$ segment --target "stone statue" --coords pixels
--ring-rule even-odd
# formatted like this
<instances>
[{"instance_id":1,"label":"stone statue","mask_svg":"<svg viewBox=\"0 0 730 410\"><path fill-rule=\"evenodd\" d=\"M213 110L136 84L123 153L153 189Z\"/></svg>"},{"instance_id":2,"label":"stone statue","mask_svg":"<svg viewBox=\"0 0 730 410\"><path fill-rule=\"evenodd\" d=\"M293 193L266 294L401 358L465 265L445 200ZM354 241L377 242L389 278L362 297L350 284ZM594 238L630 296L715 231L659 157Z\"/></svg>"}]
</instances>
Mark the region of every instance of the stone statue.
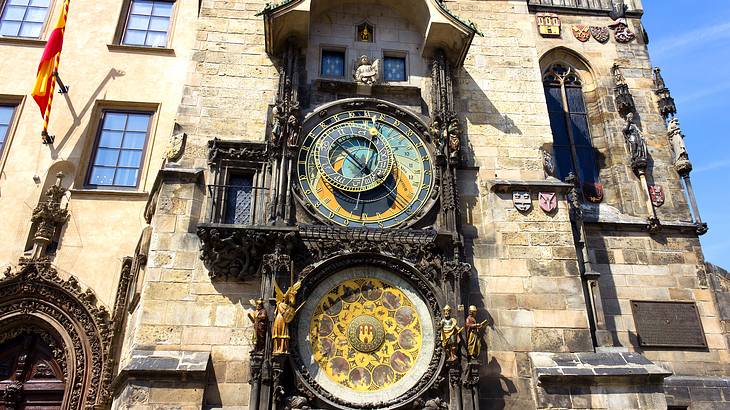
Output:
<instances>
[{"instance_id":1,"label":"stone statue","mask_svg":"<svg viewBox=\"0 0 730 410\"><path fill-rule=\"evenodd\" d=\"M621 67L616 62L612 67L612 74L614 77L614 81L616 86L627 85L626 80L624 76L621 71Z\"/></svg>"},{"instance_id":2,"label":"stone statue","mask_svg":"<svg viewBox=\"0 0 730 410\"><path fill-rule=\"evenodd\" d=\"M473 305L469 307L469 313L467 319L466 317L465 325L467 340L467 349L469 356L469 358L473 360L478 359L481 351L481 332L486 324L486 320L481 323L477 322L476 316L478 309Z\"/></svg>"},{"instance_id":3,"label":"stone statue","mask_svg":"<svg viewBox=\"0 0 730 410\"><path fill-rule=\"evenodd\" d=\"M444 316L440 323L440 329L441 333L442 345L447 354L447 361L452 362L456 361L459 341L458 336L462 330L457 325L456 319L451 317L451 307L447 304L443 309Z\"/></svg>"},{"instance_id":4,"label":"stone statue","mask_svg":"<svg viewBox=\"0 0 730 410\"><path fill-rule=\"evenodd\" d=\"M299 140L300 126L300 122L296 113L292 113L289 117L287 121L287 128L288 136L287 145L291 148L298 146Z\"/></svg>"},{"instance_id":5,"label":"stone statue","mask_svg":"<svg viewBox=\"0 0 730 410\"><path fill-rule=\"evenodd\" d=\"M282 120L283 110L280 104L275 104L272 110L272 119L271 142L273 146L279 146L281 140L282 128Z\"/></svg>"},{"instance_id":6,"label":"stone statue","mask_svg":"<svg viewBox=\"0 0 730 410\"><path fill-rule=\"evenodd\" d=\"M689 156L684 141L684 136L681 130L678 118L673 118L670 122L668 129L669 130L668 134L671 142L674 155L674 159L675 163L679 161L685 160L689 160Z\"/></svg>"},{"instance_id":7,"label":"stone statue","mask_svg":"<svg viewBox=\"0 0 730 410\"><path fill-rule=\"evenodd\" d=\"M284 410L311 410L308 399L303 396L294 395L296 396L291 396L286 398L285 403Z\"/></svg>"},{"instance_id":8,"label":"stone statue","mask_svg":"<svg viewBox=\"0 0 730 410\"><path fill-rule=\"evenodd\" d=\"M626 117L626 125L623 130L625 138L630 150L632 168L637 169L647 168L648 160L648 151L645 140L639 127L635 124L634 117L634 113L629 113Z\"/></svg>"},{"instance_id":9,"label":"stone statue","mask_svg":"<svg viewBox=\"0 0 730 410\"><path fill-rule=\"evenodd\" d=\"M379 71L379 60L377 59L371 63L369 58L363 54L358 61L354 74L354 80L358 83L368 85L372 85L376 83L378 79Z\"/></svg>"},{"instance_id":10,"label":"stone statue","mask_svg":"<svg viewBox=\"0 0 730 410\"><path fill-rule=\"evenodd\" d=\"M655 86L657 90L666 89L666 84L661 73L661 69L659 67L655 67L654 70L654 80Z\"/></svg>"},{"instance_id":11,"label":"stone statue","mask_svg":"<svg viewBox=\"0 0 730 410\"><path fill-rule=\"evenodd\" d=\"M436 398L428 400L427 401L421 398L415 400L413 405L414 409L419 410L448 410L448 405L440 398Z\"/></svg>"},{"instance_id":12,"label":"stone statue","mask_svg":"<svg viewBox=\"0 0 730 410\"><path fill-rule=\"evenodd\" d=\"M461 143L461 133L459 125L459 122L457 118L453 118L449 123L447 127L448 142L450 153L450 157L452 160L456 160L460 157Z\"/></svg>"},{"instance_id":13,"label":"stone statue","mask_svg":"<svg viewBox=\"0 0 730 410\"><path fill-rule=\"evenodd\" d=\"M166 159L170 162L175 162L179 160L182 156L184 152L185 145L187 137L187 134L182 131L182 128L179 123L175 123L173 134L170 139L165 155Z\"/></svg>"},{"instance_id":14,"label":"stone statue","mask_svg":"<svg viewBox=\"0 0 730 410\"><path fill-rule=\"evenodd\" d=\"M261 298L254 301L250 301L255 308L254 313L248 313L248 316L254 326L254 334L252 340L254 352L263 352L266 344L266 334L268 329L269 321L268 315L264 306L264 302Z\"/></svg>"},{"instance_id":15,"label":"stone statue","mask_svg":"<svg viewBox=\"0 0 730 410\"><path fill-rule=\"evenodd\" d=\"M435 118L432 122L430 128L430 132L432 140L435 145L437 150L437 154L443 156L444 154L444 150L446 142L444 140L443 136L441 132L441 127L439 118Z\"/></svg>"},{"instance_id":16,"label":"stone statue","mask_svg":"<svg viewBox=\"0 0 730 410\"><path fill-rule=\"evenodd\" d=\"M298 310L295 306L296 302L296 296L297 292L301 286L301 282L296 282L284 294L280 289L276 288L277 294L277 301L276 314L273 325L272 330L273 347L272 351L273 355L289 355L289 325L295 317Z\"/></svg>"}]
</instances>

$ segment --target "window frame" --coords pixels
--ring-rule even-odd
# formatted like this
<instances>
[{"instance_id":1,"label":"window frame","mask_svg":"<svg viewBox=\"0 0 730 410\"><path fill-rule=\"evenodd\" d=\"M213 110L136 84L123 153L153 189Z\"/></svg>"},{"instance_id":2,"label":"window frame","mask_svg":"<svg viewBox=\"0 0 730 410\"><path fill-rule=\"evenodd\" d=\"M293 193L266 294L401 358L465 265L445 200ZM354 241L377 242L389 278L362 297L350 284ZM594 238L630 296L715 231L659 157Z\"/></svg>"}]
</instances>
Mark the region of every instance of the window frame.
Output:
<instances>
[{"instance_id":1,"label":"window frame","mask_svg":"<svg viewBox=\"0 0 730 410\"><path fill-rule=\"evenodd\" d=\"M563 62L554 62L543 72L542 83L545 94L549 88L560 89L561 104L562 110L562 119L568 139L571 156L571 163L576 177L581 184L600 184L600 171L595 154L596 150L591 132L591 127L589 119L589 113L586 101L583 81L575 68L568 64ZM590 143L589 147L592 151L593 161L593 175L596 177L591 181L585 180L581 167L581 163L579 155L573 128L572 114L580 114L585 116L587 139ZM571 111L567 89L570 88L580 90L582 97L583 108L584 112L580 113ZM551 134L553 134L553 153L555 160L556 170L560 169L557 156L555 152L555 135L551 128ZM566 84L566 77L573 76L578 81L578 85L572 85ZM562 76L556 73L554 69L557 66L567 68L566 74ZM552 76L559 81L559 85L555 83L549 84L548 76ZM546 108L550 115L548 102L546 100ZM582 145L581 148L587 148Z\"/></svg>"},{"instance_id":2,"label":"window frame","mask_svg":"<svg viewBox=\"0 0 730 410\"><path fill-rule=\"evenodd\" d=\"M0 147L0 160L4 159L6 150L14 130L14 126L16 122L18 115L19 108L19 104L7 101L0 99L0 107L9 107L13 109L13 111L8 122L7 127L6 133Z\"/></svg>"},{"instance_id":3,"label":"window frame","mask_svg":"<svg viewBox=\"0 0 730 410\"><path fill-rule=\"evenodd\" d=\"M131 16L131 11L134 0L124 0L121 8L118 26L114 38L113 45L128 48L136 48L148 50L161 50L170 49L172 44L177 18L177 11L179 7L179 0L151 0L154 1L172 3L173 5L171 12L170 19L167 31L167 38L165 46L153 46L129 44L124 44L124 38L126 34L129 20Z\"/></svg>"},{"instance_id":4,"label":"window frame","mask_svg":"<svg viewBox=\"0 0 730 410\"><path fill-rule=\"evenodd\" d=\"M0 40L31 41L43 41L46 37L48 28L51 17L55 17L56 5L56 0L49 0L49 4L47 13L44 22L43 21L38 37L8 36L0 36ZM4 12L9 0L0 0L0 19Z\"/></svg>"},{"instance_id":5,"label":"window frame","mask_svg":"<svg viewBox=\"0 0 730 410\"><path fill-rule=\"evenodd\" d=\"M246 177L250 178L251 184L250 210L248 218L250 223L242 225L246 226L250 226L254 224L257 213L257 201L260 189L257 186L257 172L258 170L250 168L232 167L226 167L224 172L225 188L221 193L222 198L220 198L222 204L220 207L220 221L224 224L236 224L228 222L229 212L229 196L233 193L232 188L240 187L231 185L231 180L236 177ZM235 221L235 213L233 216Z\"/></svg>"},{"instance_id":6,"label":"window frame","mask_svg":"<svg viewBox=\"0 0 730 410\"><path fill-rule=\"evenodd\" d=\"M88 159L86 163L86 172L84 173L83 186L85 189L101 191L137 191L141 189L143 172L147 169L148 152L154 128L154 123L156 120L157 110L138 108L129 108L110 106L106 106L100 108L95 119L96 123L96 128L94 134L94 139L90 153L84 157ZM134 186L107 185L91 184L91 177L98 152L101 134L103 130L103 122L107 113L112 112L127 114L148 114L149 118L145 141L142 150L136 183ZM119 168L115 166L115 170Z\"/></svg>"},{"instance_id":7,"label":"window frame","mask_svg":"<svg viewBox=\"0 0 730 410\"><path fill-rule=\"evenodd\" d=\"M0 173L3 172L5 165L8 160L10 148L15 138L18 125L19 125L25 100L25 96L0 95L0 105L5 106L10 106L14 107L14 111L7 129L7 133L3 147L0 153Z\"/></svg>"},{"instance_id":8,"label":"window frame","mask_svg":"<svg viewBox=\"0 0 730 410\"><path fill-rule=\"evenodd\" d=\"M320 53L318 64L318 77L322 79L331 80L337 81L338 80L346 81L347 77L348 67L347 48L343 46L330 46L324 45L320 47ZM323 74L323 62L324 54L328 52L331 53L341 53L343 57L343 76L334 76L330 77Z\"/></svg>"}]
</instances>

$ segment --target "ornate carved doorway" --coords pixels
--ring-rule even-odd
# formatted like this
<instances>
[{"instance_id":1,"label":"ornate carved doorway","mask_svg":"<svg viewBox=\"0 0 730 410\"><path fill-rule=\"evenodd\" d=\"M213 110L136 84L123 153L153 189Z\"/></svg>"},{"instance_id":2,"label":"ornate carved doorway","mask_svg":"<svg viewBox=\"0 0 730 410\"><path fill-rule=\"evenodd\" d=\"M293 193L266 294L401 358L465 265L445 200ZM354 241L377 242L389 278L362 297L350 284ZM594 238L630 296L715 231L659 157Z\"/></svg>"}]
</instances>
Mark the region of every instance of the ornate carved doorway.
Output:
<instances>
[{"instance_id":1,"label":"ornate carved doorway","mask_svg":"<svg viewBox=\"0 0 730 410\"><path fill-rule=\"evenodd\" d=\"M46 410L61 409L64 397L65 387L65 379L62 367L62 353L53 338L47 333L39 329L26 329L14 329L0 338L0 410L21 409Z\"/></svg>"}]
</instances>

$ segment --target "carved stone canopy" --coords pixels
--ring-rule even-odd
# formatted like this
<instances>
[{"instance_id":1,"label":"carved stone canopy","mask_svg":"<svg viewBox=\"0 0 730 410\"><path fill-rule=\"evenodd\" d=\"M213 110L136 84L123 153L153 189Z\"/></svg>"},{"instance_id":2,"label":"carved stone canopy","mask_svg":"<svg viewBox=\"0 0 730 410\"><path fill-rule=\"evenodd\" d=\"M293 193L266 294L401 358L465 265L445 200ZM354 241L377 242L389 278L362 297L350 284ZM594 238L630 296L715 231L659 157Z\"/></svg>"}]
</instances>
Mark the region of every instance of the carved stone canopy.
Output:
<instances>
[{"instance_id":1,"label":"carved stone canopy","mask_svg":"<svg viewBox=\"0 0 730 410\"><path fill-rule=\"evenodd\" d=\"M441 0L401 0L396 2L383 0L286 0L275 5L270 3L260 14L264 16L266 43L266 51L275 56L284 50L288 40L293 39L300 48L306 48L310 29L310 23L314 17L332 7L342 5L343 3L383 5L393 8L422 31L423 35L422 53L425 58L431 57L437 49L444 49L452 64L459 66L463 63L474 36L480 34L474 24L459 18L447 8Z\"/></svg>"}]
</instances>

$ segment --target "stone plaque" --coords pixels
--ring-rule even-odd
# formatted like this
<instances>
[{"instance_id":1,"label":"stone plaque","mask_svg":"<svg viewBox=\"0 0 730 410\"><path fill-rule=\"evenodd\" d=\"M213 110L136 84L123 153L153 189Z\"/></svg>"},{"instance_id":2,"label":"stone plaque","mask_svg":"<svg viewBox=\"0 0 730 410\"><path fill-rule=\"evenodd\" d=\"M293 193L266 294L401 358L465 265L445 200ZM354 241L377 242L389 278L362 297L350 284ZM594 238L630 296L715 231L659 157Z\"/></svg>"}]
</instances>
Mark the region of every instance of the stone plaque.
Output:
<instances>
[{"instance_id":1,"label":"stone plaque","mask_svg":"<svg viewBox=\"0 0 730 410\"><path fill-rule=\"evenodd\" d=\"M697 306L694 302L660 302L632 301L631 305L640 345L644 347L670 347L703 348L707 347L706 341Z\"/></svg>"}]
</instances>

